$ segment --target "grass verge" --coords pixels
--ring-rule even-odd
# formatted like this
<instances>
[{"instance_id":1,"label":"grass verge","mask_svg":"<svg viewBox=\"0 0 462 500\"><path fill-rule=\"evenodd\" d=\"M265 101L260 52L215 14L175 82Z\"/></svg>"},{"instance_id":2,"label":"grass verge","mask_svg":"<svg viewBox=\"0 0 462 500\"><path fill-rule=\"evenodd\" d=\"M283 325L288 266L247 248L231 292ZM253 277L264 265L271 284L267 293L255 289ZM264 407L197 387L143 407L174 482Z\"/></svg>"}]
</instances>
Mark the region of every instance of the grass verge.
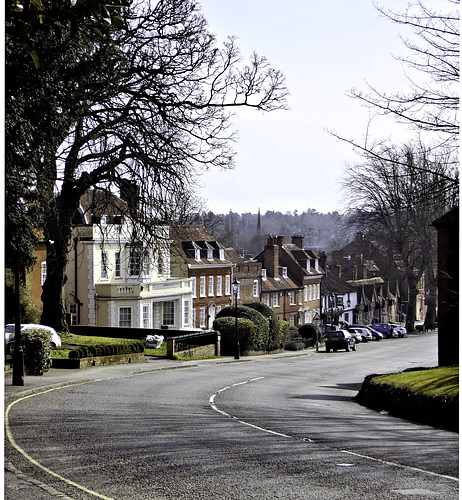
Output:
<instances>
[{"instance_id":1,"label":"grass verge","mask_svg":"<svg viewBox=\"0 0 462 500\"><path fill-rule=\"evenodd\" d=\"M383 375L369 375L364 381L360 391L355 399L358 403L378 411L386 411L391 415L413 421L458 432L459 420L458 366L435 368L423 368L408 370L397 374Z\"/></svg>"}]
</instances>

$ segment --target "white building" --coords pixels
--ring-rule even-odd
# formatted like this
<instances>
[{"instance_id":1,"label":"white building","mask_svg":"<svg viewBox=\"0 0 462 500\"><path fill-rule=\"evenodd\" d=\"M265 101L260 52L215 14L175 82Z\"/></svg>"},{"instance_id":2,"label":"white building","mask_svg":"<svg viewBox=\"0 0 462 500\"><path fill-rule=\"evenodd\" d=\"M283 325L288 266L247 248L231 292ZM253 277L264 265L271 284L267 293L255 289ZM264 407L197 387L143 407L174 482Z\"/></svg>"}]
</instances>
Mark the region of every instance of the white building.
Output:
<instances>
[{"instance_id":1,"label":"white building","mask_svg":"<svg viewBox=\"0 0 462 500\"><path fill-rule=\"evenodd\" d=\"M66 311L72 316L72 324L99 326L154 328L166 327L178 329L184 329L192 327L192 288L191 279L170 278L170 251L169 230L168 226L159 226L156 230L155 244L146 245L143 241L133 241L132 234L133 227L119 215L91 214L82 206L82 223L75 225L73 232L74 238L66 269L67 280L64 291Z\"/></svg>"}]
</instances>

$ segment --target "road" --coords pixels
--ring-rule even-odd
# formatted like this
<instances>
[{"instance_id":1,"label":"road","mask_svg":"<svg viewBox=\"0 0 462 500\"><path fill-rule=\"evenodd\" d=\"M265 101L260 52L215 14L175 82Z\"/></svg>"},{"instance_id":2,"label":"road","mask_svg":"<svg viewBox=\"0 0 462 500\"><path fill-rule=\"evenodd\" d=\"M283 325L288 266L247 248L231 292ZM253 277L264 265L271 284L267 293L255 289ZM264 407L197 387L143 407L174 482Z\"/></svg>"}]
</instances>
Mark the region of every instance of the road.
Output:
<instances>
[{"instance_id":1,"label":"road","mask_svg":"<svg viewBox=\"0 0 462 500\"><path fill-rule=\"evenodd\" d=\"M20 400L10 408L8 420L18 451L7 444L6 455L18 469L74 499L233 499L374 499L458 499L458 434L401 420L360 406L352 401L366 374L392 372L411 367L436 365L436 334L427 334L403 339L392 339L360 345L356 352L318 353L277 358L256 357L228 363L209 361L184 369L137 373L127 376L64 387Z\"/></svg>"}]
</instances>

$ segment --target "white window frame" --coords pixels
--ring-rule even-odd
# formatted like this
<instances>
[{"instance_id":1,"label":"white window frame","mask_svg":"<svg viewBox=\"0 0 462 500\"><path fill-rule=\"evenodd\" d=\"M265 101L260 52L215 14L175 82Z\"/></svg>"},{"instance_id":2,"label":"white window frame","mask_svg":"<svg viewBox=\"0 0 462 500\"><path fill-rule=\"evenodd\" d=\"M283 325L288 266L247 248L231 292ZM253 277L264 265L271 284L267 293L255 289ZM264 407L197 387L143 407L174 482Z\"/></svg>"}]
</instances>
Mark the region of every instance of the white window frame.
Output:
<instances>
[{"instance_id":1,"label":"white window frame","mask_svg":"<svg viewBox=\"0 0 462 500\"><path fill-rule=\"evenodd\" d=\"M312 301L313 299L313 286L311 285L309 285L309 301Z\"/></svg>"},{"instance_id":2,"label":"white window frame","mask_svg":"<svg viewBox=\"0 0 462 500\"><path fill-rule=\"evenodd\" d=\"M253 283L253 297L259 298L259 282L258 280L254 280Z\"/></svg>"},{"instance_id":3,"label":"white window frame","mask_svg":"<svg viewBox=\"0 0 462 500\"><path fill-rule=\"evenodd\" d=\"M206 295L206 276L200 276L200 297L205 297Z\"/></svg>"},{"instance_id":4,"label":"white window frame","mask_svg":"<svg viewBox=\"0 0 462 500\"><path fill-rule=\"evenodd\" d=\"M148 328L150 327L149 316L149 311L150 309L149 304L143 304L142 307L142 322L143 328Z\"/></svg>"},{"instance_id":5,"label":"white window frame","mask_svg":"<svg viewBox=\"0 0 462 500\"><path fill-rule=\"evenodd\" d=\"M273 295L273 307L276 308L280 307L280 299L279 292L275 292L271 295Z\"/></svg>"},{"instance_id":6,"label":"white window frame","mask_svg":"<svg viewBox=\"0 0 462 500\"><path fill-rule=\"evenodd\" d=\"M44 260L41 264L41 286L43 286L46 280L47 276L47 262L45 261Z\"/></svg>"},{"instance_id":7,"label":"white window frame","mask_svg":"<svg viewBox=\"0 0 462 500\"><path fill-rule=\"evenodd\" d=\"M207 249L207 260L212 261L213 259L213 249Z\"/></svg>"},{"instance_id":8,"label":"white window frame","mask_svg":"<svg viewBox=\"0 0 462 500\"><path fill-rule=\"evenodd\" d=\"M304 297L306 303L308 300L308 285L305 285L304 288Z\"/></svg>"},{"instance_id":9,"label":"white window frame","mask_svg":"<svg viewBox=\"0 0 462 500\"><path fill-rule=\"evenodd\" d=\"M200 310L200 328L206 327L206 309L205 307L201 307Z\"/></svg>"},{"instance_id":10,"label":"white window frame","mask_svg":"<svg viewBox=\"0 0 462 500\"><path fill-rule=\"evenodd\" d=\"M162 325L171 326L175 326L176 308L176 306L175 301L166 301L162 302Z\"/></svg>"},{"instance_id":11,"label":"white window frame","mask_svg":"<svg viewBox=\"0 0 462 500\"><path fill-rule=\"evenodd\" d=\"M289 291L289 296L290 304L291 306L296 305L296 302L295 291L291 290L293 291Z\"/></svg>"},{"instance_id":12,"label":"white window frame","mask_svg":"<svg viewBox=\"0 0 462 500\"><path fill-rule=\"evenodd\" d=\"M320 297L320 285L318 282L317 287L317 298L319 301Z\"/></svg>"},{"instance_id":13,"label":"white window frame","mask_svg":"<svg viewBox=\"0 0 462 500\"><path fill-rule=\"evenodd\" d=\"M129 254L128 271L129 277L139 277L142 272L142 263L141 259L142 249L138 245L134 245L130 247Z\"/></svg>"},{"instance_id":14,"label":"white window frame","mask_svg":"<svg viewBox=\"0 0 462 500\"><path fill-rule=\"evenodd\" d=\"M76 303L70 303L69 306L69 313L71 314L72 320L72 325L76 325L77 323L77 311L78 311Z\"/></svg>"},{"instance_id":15,"label":"white window frame","mask_svg":"<svg viewBox=\"0 0 462 500\"><path fill-rule=\"evenodd\" d=\"M190 300L184 300L183 305L183 313L184 325L190 325L191 320L190 316L191 312L191 304Z\"/></svg>"},{"instance_id":16,"label":"white window frame","mask_svg":"<svg viewBox=\"0 0 462 500\"><path fill-rule=\"evenodd\" d=\"M108 280L108 266L109 268L108 261L109 263L108 256L108 252L105 250L101 250L101 280Z\"/></svg>"},{"instance_id":17,"label":"white window frame","mask_svg":"<svg viewBox=\"0 0 462 500\"><path fill-rule=\"evenodd\" d=\"M209 276L208 279L208 295L209 297L213 297L214 295L214 276Z\"/></svg>"},{"instance_id":18,"label":"white window frame","mask_svg":"<svg viewBox=\"0 0 462 500\"><path fill-rule=\"evenodd\" d=\"M231 295L231 275L226 275L225 280L225 295Z\"/></svg>"},{"instance_id":19,"label":"white window frame","mask_svg":"<svg viewBox=\"0 0 462 500\"><path fill-rule=\"evenodd\" d=\"M223 294L223 277L221 276L217 276L217 280L216 287L217 288L216 292L217 296L222 296Z\"/></svg>"},{"instance_id":20,"label":"white window frame","mask_svg":"<svg viewBox=\"0 0 462 500\"><path fill-rule=\"evenodd\" d=\"M269 307L271 307L271 294L269 293L264 293L264 303Z\"/></svg>"},{"instance_id":21,"label":"white window frame","mask_svg":"<svg viewBox=\"0 0 462 500\"><path fill-rule=\"evenodd\" d=\"M196 277L192 277L192 297L195 298L197 297L197 281Z\"/></svg>"},{"instance_id":22,"label":"white window frame","mask_svg":"<svg viewBox=\"0 0 462 500\"><path fill-rule=\"evenodd\" d=\"M121 268L121 253L120 251L116 251L115 254L115 278L120 278L122 277Z\"/></svg>"},{"instance_id":23,"label":"white window frame","mask_svg":"<svg viewBox=\"0 0 462 500\"><path fill-rule=\"evenodd\" d=\"M132 306L120 306L118 309L118 326L120 327L124 327L131 328L132 326L133 310ZM124 324L127 323L129 324Z\"/></svg>"}]
</instances>

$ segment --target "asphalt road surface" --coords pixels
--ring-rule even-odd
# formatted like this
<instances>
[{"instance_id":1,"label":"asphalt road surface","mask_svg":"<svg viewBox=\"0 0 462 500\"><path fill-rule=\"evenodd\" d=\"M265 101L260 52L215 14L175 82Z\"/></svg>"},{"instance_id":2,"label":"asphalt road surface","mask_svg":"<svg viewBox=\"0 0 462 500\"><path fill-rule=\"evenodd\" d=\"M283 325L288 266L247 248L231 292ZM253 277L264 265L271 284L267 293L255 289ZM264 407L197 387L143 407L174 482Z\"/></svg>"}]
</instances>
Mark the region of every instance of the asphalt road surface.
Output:
<instances>
[{"instance_id":1,"label":"asphalt road surface","mask_svg":"<svg viewBox=\"0 0 462 500\"><path fill-rule=\"evenodd\" d=\"M184 369L147 372L64 387L21 399L10 408L8 422L17 447L6 444L6 457L27 476L35 478L72 499L92 499L99 498L123 500L166 499L230 499L234 500L303 499L458 499L458 434L449 432L391 417L386 413L369 410L352 401L366 374L394 372L411 367L436 366L436 333L358 345L357 352L317 353L277 358L259 357L226 363L209 361Z\"/></svg>"}]
</instances>

